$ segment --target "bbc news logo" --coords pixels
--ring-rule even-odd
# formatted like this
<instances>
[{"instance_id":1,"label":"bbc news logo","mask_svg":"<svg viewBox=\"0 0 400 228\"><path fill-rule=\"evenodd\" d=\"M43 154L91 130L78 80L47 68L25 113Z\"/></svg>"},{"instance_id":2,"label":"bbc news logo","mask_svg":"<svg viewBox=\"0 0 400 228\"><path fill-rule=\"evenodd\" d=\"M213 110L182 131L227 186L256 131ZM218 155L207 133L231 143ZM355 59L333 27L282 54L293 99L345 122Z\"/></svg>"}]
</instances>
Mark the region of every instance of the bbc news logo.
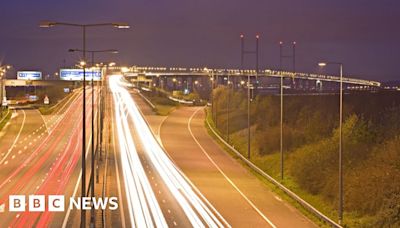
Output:
<instances>
[{"instance_id":1,"label":"bbc news logo","mask_svg":"<svg viewBox=\"0 0 400 228\"><path fill-rule=\"evenodd\" d=\"M66 203L64 195L47 195L47 199L45 195L31 195L27 197L24 195L9 195L9 212L23 212L27 211L32 212L42 212L46 211L53 212L64 212L66 207ZM117 197L106 197L102 198L90 197L80 197L74 198L69 198L68 208L71 210L91 210L92 208L97 210L99 209L103 210L108 209L113 211L118 209L118 201Z\"/></svg>"}]
</instances>

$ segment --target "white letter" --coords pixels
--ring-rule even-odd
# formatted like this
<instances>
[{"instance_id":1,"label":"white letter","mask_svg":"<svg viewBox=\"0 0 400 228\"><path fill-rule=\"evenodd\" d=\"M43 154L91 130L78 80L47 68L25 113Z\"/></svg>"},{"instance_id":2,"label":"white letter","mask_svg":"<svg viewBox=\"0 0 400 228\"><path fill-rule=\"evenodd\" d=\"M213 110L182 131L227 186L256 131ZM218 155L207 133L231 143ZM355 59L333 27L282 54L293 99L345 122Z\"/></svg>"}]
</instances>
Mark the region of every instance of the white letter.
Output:
<instances>
[{"instance_id":1,"label":"white letter","mask_svg":"<svg viewBox=\"0 0 400 228\"><path fill-rule=\"evenodd\" d=\"M63 212L65 209L65 201L64 196L60 195L49 195L48 198L48 205L49 211L54 212Z\"/></svg>"},{"instance_id":2,"label":"white letter","mask_svg":"<svg viewBox=\"0 0 400 228\"><path fill-rule=\"evenodd\" d=\"M98 200L94 197L92 197L94 207L97 211L98 210L100 206L102 210L106 209L108 198L109 197L105 197L105 198L104 202L102 198L98 198Z\"/></svg>"},{"instance_id":3,"label":"white letter","mask_svg":"<svg viewBox=\"0 0 400 228\"><path fill-rule=\"evenodd\" d=\"M45 210L45 196L43 195L30 195L29 198L29 211L36 212L44 212Z\"/></svg>"},{"instance_id":4,"label":"white letter","mask_svg":"<svg viewBox=\"0 0 400 228\"><path fill-rule=\"evenodd\" d=\"M116 197L110 197L109 200L109 206L110 204L109 209L112 210L117 210L118 208L118 198Z\"/></svg>"},{"instance_id":5,"label":"white letter","mask_svg":"<svg viewBox=\"0 0 400 228\"><path fill-rule=\"evenodd\" d=\"M91 198L89 197L83 197L82 200L82 210L89 210L91 209L90 204L91 206Z\"/></svg>"},{"instance_id":6,"label":"white letter","mask_svg":"<svg viewBox=\"0 0 400 228\"><path fill-rule=\"evenodd\" d=\"M75 199L71 197L70 200L70 204L69 204L70 206L69 207L71 210L75 208L74 207L79 210L80 208L81 210L80 204L81 206L81 198L78 198L78 199L76 202Z\"/></svg>"},{"instance_id":7,"label":"white letter","mask_svg":"<svg viewBox=\"0 0 400 228\"><path fill-rule=\"evenodd\" d=\"M24 212L25 210L25 196L23 195L10 195L9 198L9 211L12 212Z\"/></svg>"}]
</instances>

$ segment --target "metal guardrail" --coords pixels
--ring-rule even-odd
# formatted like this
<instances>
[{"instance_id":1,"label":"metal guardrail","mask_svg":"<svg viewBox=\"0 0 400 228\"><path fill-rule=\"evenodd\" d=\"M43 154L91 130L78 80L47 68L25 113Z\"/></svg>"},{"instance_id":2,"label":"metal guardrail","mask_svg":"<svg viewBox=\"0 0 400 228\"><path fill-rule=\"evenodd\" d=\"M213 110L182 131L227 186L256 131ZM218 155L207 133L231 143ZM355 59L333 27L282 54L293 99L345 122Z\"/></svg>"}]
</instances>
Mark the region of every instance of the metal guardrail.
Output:
<instances>
[{"instance_id":1,"label":"metal guardrail","mask_svg":"<svg viewBox=\"0 0 400 228\"><path fill-rule=\"evenodd\" d=\"M168 97L168 98L173 101L183 104L191 104L191 105L195 102L191 101L188 101L180 99L175 98L171 96Z\"/></svg>"},{"instance_id":2,"label":"metal guardrail","mask_svg":"<svg viewBox=\"0 0 400 228\"><path fill-rule=\"evenodd\" d=\"M155 109L156 108L154 104L146 97L139 91L141 90L137 90L137 93L150 105L152 109Z\"/></svg>"},{"instance_id":3,"label":"metal guardrail","mask_svg":"<svg viewBox=\"0 0 400 228\"><path fill-rule=\"evenodd\" d=\"M214 129L209 122L207 118L206 117L206 122L208 126L216 137L226 146L232 151L253 170L268 180L293 199L307 210L323 221L329 225L333 227L342 228L342 226L338 224L318 210L311 205L293 192L277 181L258 167L253 163L246 158L239 152L233 147L224 140Z\"/></svg>"}]
</instances>

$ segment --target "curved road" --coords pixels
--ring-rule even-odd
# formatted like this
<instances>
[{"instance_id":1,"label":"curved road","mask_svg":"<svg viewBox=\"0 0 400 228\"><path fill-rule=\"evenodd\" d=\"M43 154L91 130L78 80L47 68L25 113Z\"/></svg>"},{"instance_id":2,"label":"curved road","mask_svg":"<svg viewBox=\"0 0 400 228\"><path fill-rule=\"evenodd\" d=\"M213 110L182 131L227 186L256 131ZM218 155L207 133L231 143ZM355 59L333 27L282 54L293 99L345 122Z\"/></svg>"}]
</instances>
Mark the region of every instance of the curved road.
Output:
<instances>
[{"instance_id":1,"label":"curved road","mask_svg":"<svg viewBox=\"0 0 400 228\"><path fill-rule=\"evenodd\" d=\"M177 165L199 189L210 202L233 227L316 227L316 225L292 206L281 199L263 183L222 149L207 132L204 124L205 114L202 108L196 107L181 107L167 117L161 117L154 114L146 103L137 95L133 95L135 99L154 131L158 136L169 155Z\"/></svg>"}]
</instances>

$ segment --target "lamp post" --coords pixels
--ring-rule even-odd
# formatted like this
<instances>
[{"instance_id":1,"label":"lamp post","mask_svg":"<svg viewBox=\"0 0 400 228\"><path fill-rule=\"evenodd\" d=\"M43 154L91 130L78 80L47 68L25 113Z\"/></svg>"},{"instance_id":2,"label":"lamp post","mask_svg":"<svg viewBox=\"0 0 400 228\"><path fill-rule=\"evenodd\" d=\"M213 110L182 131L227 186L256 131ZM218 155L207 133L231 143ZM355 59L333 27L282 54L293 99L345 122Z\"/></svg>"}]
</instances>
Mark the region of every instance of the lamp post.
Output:
<instances>
[{"instance_id":1,"label":"lamp post","mask_svg":"<svg viewBox=\"0 0 400 228\"><path fill-rule=\"evenodd\" d=\"M284 78L282 74L281 73L280 82L280 161L281 165L280 169L281 175L281 180L283 180L284 176L284 164L283 143L283 133L284 129L283 128L283 116L284 112L283 108L284 102L284 96L283 98L284 92ZM292 42L292 45L293 51L292 55L284 55L283 52L283 46L284 44L281 40L279 43L280 56L279 60L279 70L283 72L283 59L286 58L292 58L293 62L293 74L295 74L295 53L296 41Z\"/></svg>"},{"instance_id":2,"label":"lamp post","mask_svg":"<svg viewBox=\"0 0 400 228\"><path fill-rule=\"evenodd\" d=\"M342 150L343 146L342 142L343 136L342 132L343 118L343 64L338 62L321 62L317 64L321 67L324 67L328 65L338 65L340 69L340 98L339 104L340 102L339 109L339 201L338 216L339 224L342 224L343 216L343 166L342 159L343 161Z\"/></svg>"},{"instance_id":3,"label":"lamp post","mask_svg":"<svg viewBox=\"0 0 400 228\"><path fill-rule=\"evenodd\" d=\"M254 51L249 51L245 50L245 48L244 35L242 34L240 35L241 45L241 67L243 71L244 61L244 55L247 54L255 54L256 58L256 76L255 74L256 80L256 84L255 88L257 89L258 85L258 81L259 63L259 40L260 36L256 34L256 50ZM250 73L248 73L247 82L247 129L247 149L248 154L247 156L249 160L250 158L251 142L250 117L250 107L251 101L250 103L251 96L251 92L250 90L252 86L251 87L251 82Z\"/></svg>"},{"instance_id":4,"label":"lamp post","mask_svg":"<svg viewBox=\"0 0 400 228\"><path fill-rule=\"evenodd\" d=\"M91 168L90 181L89 181L92 198L94 196L95 192L94 180L95 172L95 156L98 154L95 155L94 134L94 76L93 69L95 66L95 54L98 53L109 53L116 54L119 52L118 51L114 49L111 49L107 50L87 50L85 51L91 54L91 68L92 66L91 84L92 96L91 94L92 104L91 126ZM70 49L67 51L72 52L85 52L84 50L78 49ZM91 216L93 219L94 215L94 210L92 207L91 212ZM98 144L98 139L97 142Z\"/></svg>"},{"instance_id":5,"label":"lamp post","mask_svg":"<svg viewBox=\"0 0 400 228\"><path fill-rule=\"evenodd\" d=\"M82 96L83 104L82 119L83 123L82 136L82 169L81 184L82 182L81 189L81 196L86 198L86 160L85 156L86 142L86 131L85 127L86 111L86 69L86 29L88 28L95 27L110 26L121 29L126 29L131 27L126 23L109 23L87 24L80 24L60 22L48 21L42 21L39 26L42 28L50 28L56 26L65 26L76 27L82 29L82 33L83 37L82 41L83 61L85 64L83 64L83 98ZM86 215L85 210L81 210L81 227L86 227ZM91 222L94 226L94 218L95 217L91 216ZM81 203L83 209L83 200Z\"/></svg>"},{"instance_id":6,"label":"lamp post","mask_svg":"<svg viewBox=\"0 0 400 228\"><path fill-rule=\"evenodd\" d=\"M10 65L6 65L4 66L0 66L0 83L1 81L0 90L1 103L0 106L1 104L0 108L1 107L0 112L0 116L2 119L3 115L3 94L4 90L3 85L3 80L6 74L7 70L11 68L11 66Z\"/></svg>"},{"instance_id":7,"label":"lamp post","mask_svg":"<svg viewBox=\"0 0 400 228\"><path fill-rule=\"evenodd\" d=\"M227 80L227 116L226 135L227 142L229 143L230 138L229 137L229 120L230 114L229 116L230 108L230 84L231 84L230 80L230 76L228 73Z\"/></svg>"}]
</instances>

